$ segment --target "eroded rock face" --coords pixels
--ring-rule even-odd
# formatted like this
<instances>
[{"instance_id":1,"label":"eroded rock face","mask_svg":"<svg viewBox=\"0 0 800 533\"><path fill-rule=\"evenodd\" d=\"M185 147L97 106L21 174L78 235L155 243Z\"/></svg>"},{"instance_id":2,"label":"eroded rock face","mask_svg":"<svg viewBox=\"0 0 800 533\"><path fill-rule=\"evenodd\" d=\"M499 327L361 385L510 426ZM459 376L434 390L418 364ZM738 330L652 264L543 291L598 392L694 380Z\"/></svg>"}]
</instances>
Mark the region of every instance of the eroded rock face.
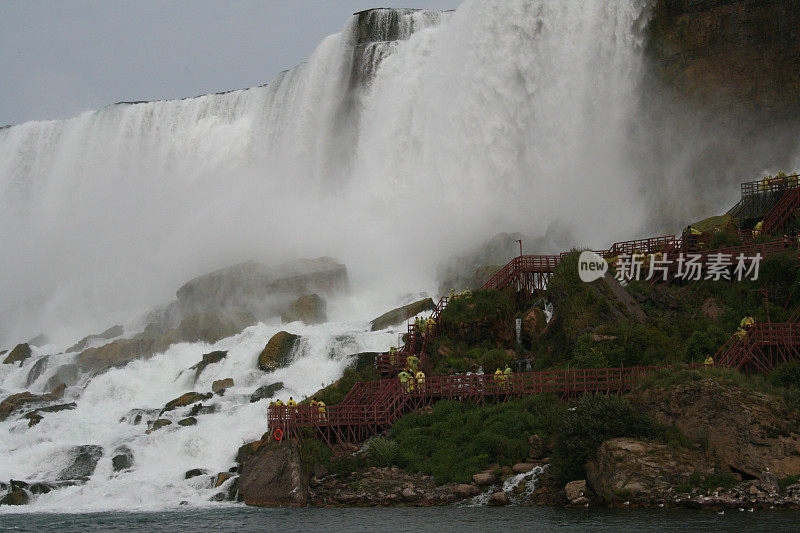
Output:
<instances>
[{"instance_id":1,"label":"eroded rock face","mask_svg":"<svg viewBox=\"0 0 800 533\"><path fill-rule=\"evenodd\" d=\"M800 5L794 0L774 0L767 2L755 0L658 0L655 4L649 30L651 54L658 73L677 92L688 99L721 112L728 112L733 108L760 113L764 116L778 118L797 115L800 110L800 45L797 30L800 25Z\"/></svg>"},{"instance_id":2,"label":"eroded rock face","mask_svg":"<svg viewBox=\"0 0 800 533\"><path fill-rule=\"evenodd\" d=\"M263 506L305 506L308 502L308 480L300 464L298 452L294 444L284 443L278 446L262 445L255 452L242 466L239 489L246 505Z\"/></svg>"},{"instance_id":3,"label":"eroded rock face","mask_svg":"<svg viewBox=\"0 0 800 533\"><path fill-rule=\"evenodd\" d=\"M714 473L714 467L709 465L708 459L698 452L685 449L673 449L665 445L626 438L618 438L605 441L598 450L596 458L587 464L587 479L595 493L603 500L609 503L615 503L629 500L638 503L658 502L658 495L675 486L688 483L691 475L696 473L705 478Z\"/></svg>"},{"instance_id":4,"label":"eroded rock face","mask_svg":"<svg viewBox=\"0 0 800 533\"><path fill-rule=\"evenodd\" d=\"M431 298L426 298L410 304L396 308L378 317L371 322L371 330L376 331L399 325L406 321L408 316L413 316L422 312L432 310L437 307Z\"/></svg>"},{"instance_id":5,"label":"eroded rock face","mask_svg":"<svg viewBox=\"0 0 800 533\"><path fill-rule=\"evenodd\" d=\"M24 343L16 346L6 357L3 361L3 364L10 364L24 361L32 355L32 351L30 345L26 343Z\"/></svg>"},{"instance_id":6,"label":"eroded rock face","mask_svg":"<svg viewBox=\"0 0 800 533\"><path fill-rule=\"evenodd\" d=\"M269 372L285 366L290 363L293 350L300 337L281 330L270 339L258 358L258 365L260 369Z\"/></svg>"},{"instance_id":7,"label":"eroded rock face","mask_svg":"<svg viewBox=\"0 0 800 533\"><path fill-rule=\"evenodd\" d=\"M710 378L700 376L695 380L664 389L648 389L635 394L632 399L653 414L658 422L665 425L674 425L686 436L707 442L710 456L722 466L752 477L758 477L762 472L770 470L780 477L800 474L800 418L796 412L788 411L776 401L763 394L744 391L732 386L725 386Z\"/></svg>"},{"instance_id":8,"label":"eroded rock face","mask_svg":"<svg viewBox=\"0 0 800 533\"><path fill-rule=\"evenodd\" d=\"M316 294L302 296L293 302L282 315L281 319L284 323L296 321L301 321L305 324L309 325L316 324L321 324L327 321L326 309L327 305L325 299Z\"/></svg>"}]
</instances>

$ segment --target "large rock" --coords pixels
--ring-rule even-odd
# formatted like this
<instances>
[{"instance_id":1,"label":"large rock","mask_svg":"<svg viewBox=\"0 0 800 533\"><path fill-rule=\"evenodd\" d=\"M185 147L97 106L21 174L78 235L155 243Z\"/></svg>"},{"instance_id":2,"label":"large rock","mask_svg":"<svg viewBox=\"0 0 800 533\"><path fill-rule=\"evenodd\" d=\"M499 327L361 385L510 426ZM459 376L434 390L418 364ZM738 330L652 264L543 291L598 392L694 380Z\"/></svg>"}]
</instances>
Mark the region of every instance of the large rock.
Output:
<instances>
[{"instance_id":1,"label":"large rock","mask_svg":"<svg viewBox=\"0 0 800 533\"><path fill-rule=\"evenodd\" d=\"M300 464L298 452L295 444L287 442L277 446L271 445L261 445L258 449L242 466L239 490L246 504L258 506L305 506L308 502L308 479Z\"/></svg>"},{"instance_id":2,"label":"large rock","mask_svg":"<svg viewBox=\"0 0 800 533\"><path fill-rule=\"evenodd\" d=\"M491 485L496 480L496 476L491 472L482 472L473 475L473 482L478 485L481 486Z\"/></svg>"},{"instance_id":3,"label":"large rock","mask_svg":"<svg viewBox=\"0 0 800 533\"><path fill-rule=\"evenodd\" d=\"M85 480L91 477L95 469L98 462L103 454L102 446L92 445L75 446L70 452L72 456L71 460L72 464L61 471L57 476L57 480Z\"/></svg>"},{"instance_id":4,"label":"large rock","mask_svg":"<svg viewBox=\"0 0 800 533\"><path fill-rule=\"evenodd\" d=\"M101 333L87 336L66 350L68 352L80 352L87 348L88 345L98 341L109 340L120 336L123 334L124 330L123 326L119 325L115 325Z\"/></svg>"},{"instance_id":5,"label":"large rock","mask_svg":"<svg viewBox=\"0 0 800 533\"><path fill-rule=\"evenodd\" d=\"M492 494L487 502L489 506L502 506L507 505L510 501L508 493L501 491L500 492L496 492Z\"/></svg>"},{"instance_id":6,"label":"large rock","mask_svg":"<svg viewBox=\"0 0 800 533\"><path fill-rule=\"evenodd\" d=\"M260 316L274 312L275 308L269 309L269 302L281 297L296 297L306 294L316 293L331 294L344 290L347 286L347 274L345 266L330 258L303 259L286 263L275 267L270 267L251 261L224 268L196 278L183 285L177 290L178 305L184 316L217 309L242 309Z\"/></svg>"},{"instance_id":7,"label":"large rock","mask_svg":"<svg viewBox=\"0 0 800 533\"><path fill-rule=\"evenodd\" d=\"M152 355L155 342L153 339L139 337L130 339L121 339L99 347L86 349L76 357L75 362L83 371L103 371L112 367L124 365L131 361Z\"/></svg>"},{"instance_id":8,"label":"large rock","mask_svg":"<svg viewBox=\"0 0 800 533\"><path fill-rule=\"evenodd\" d=\"M28 404L44 403L58 400L62 398L66 387L63 383L53 388L52 393L40 395L34 395L27 391L15 394L8 397L0 403L0 421L5 420L11 413Z\"/></svg>"},{"instance_id":9,"label":"large rock","mask_svg":"<svg viewBox=\"0 0 800 533\"><path fill-rule=\"evenodd\" d=\"M454 492L457 497L461 498L465 498L475 496L481 493L480 489L476 486L472 484L458 484Z\"/></svg>"},{"instance_id":10,"label":"large rock","mask_svg":"<svg viewBox=\"0 0 800 533\"><path fill-rule=\"evenodd\" d=\"M278 382L267 385L261 386L251 395L250 400L250 404L261 400L262 399L266 399L274 397L277 392L283 388L283 382Z\"/></svg>"},{"instance_id":11,"label":"large rock","mask_svg":"<svg viewBox=\"0 0 800 533\"><path fill-rule=\"evenodd\" d=\"M114 471L128 470L133 466L134 458L132 450L126 446L121 446L115 450L112 459L112 466Z\"/></svg>"},{"instance_id":12,"label":"large rock","mask_svg":"<svg viewBox=\"0 0 800 533\"><path fill-rule=\"evenodd\" d=\"M257 322L255 316L248 312L225 313L217 314L209 312L204 312L188 316L182 320L177 329L170 332L156 343L156 351L163 351L175 342L198 342L203 341L212 344L222 339L236 334Z\"/></svg>"},{"instance_id":13,"label":"large rock","mask_svg":"<svg viewBox=\"0 0 800 533\"><path fill-rule=\"evenodd\" d=\"M721 383L694 371L692 378L666 388L648 388L633 395L633 401L653 414L658 422L665 425L675 425L685 436L707 442L709 456L725 467L754 478L768 470L775 473L779 478L800 473L800 414L790 410L774 399L764 394L752 392L734 385Z\"/></svg>"},{"instance_id":14,"label":"large rock","mask_svg":"<svg viewBox=\"0 0 800 533\"><path fill-rule=\"evenodd\" d=\"M200 393L192 391L184 394L179 397L169 401L161 411L161 413L171 411L179 407L183 407L204 401L213 397L213 393Z\"/></svg>"},{"instance_id":15,"label":"large rock","mask_svg":"<svg viewBox=\"0 0 800 533\"><path fill-rule=\"evenodd\" d=\"M3 364L10 364L24 361L32 355L32 351L30 345L26 343L18 344L6 357L3 361Z\"/></svg>"},{"instance_id":16,"label":"large rock","mask_svg":"<svg viewBox=\"0 0 800 533\"><path fill-rule=\"evenodd\" d=\"M212 384L212 392L222 395L226 389L230 388L234 386L234 382L233 378L224 378L226 379L215 380Z\"/></svg>"},{"instance_id":17,"label":"large rock","mask_svg":"<svg viewBox=\"0 0 800 533\"><path fill-rule=\"evenodd\" d=\"M704 479L715 472L714 467L709 465L709 460L697 451L679 448L674 449L666 445L626 438L618 438L605 441L599 448L595 459L587 464L587 479L591 487L600 498L609 503L628 501L639 503L651 503L657 501L657 497L678 485L687 484L693 474L698 474Z\"/></svg>"},{"instance_id":18,"label":"large rock","mask_svg":"<svg viewBox=\"0 0 800 533\"><path fill-rule=\"evenodd\" d=\"M86 349L76 357L76 362L82 370L98 372L117 366L122 366L134 360L150 357L155 353L166 351L172 344L183 342L202 342L214 343L222 339L236 334L257 321L252 314L244 312L234 312L218 314L205 312L188 316L181 321L177 328L166 331L156 323L149 324L141 334L129 339L121 339L99 347Z\"/></svg>"},{"instance_id":19,"label":"large rock","mask_svg":"<svg viewBox=\"0 0 800 533\"><path fill-rule=\"evenodd\" d=\"M282 314L281 318L282 322L286 322L301 321L306 324L310 325L315 324L321 324L327 321L326 306L326 302L323 298L316 294L302 296L289 305L288 309Z\"/></svg>"},{"instance_id":20,"label":"large rock","mask_svg":"<svg viewBox=\"0 0 800 533\"><path fill-rule=\"evenodd\" d=\"M208 365L217 363L226 357L228 352L226 351L214 351L203 355L201 361L197 364L189 368L195 370L195 383L199 377L204 370Z\"/></svg>"},{"instance_id":21,"label":"large rock","mask_svg":"<svg viewBox=\"0 0 800 533\"><path fill-rule=\"evenodd\" d=\"M291 361L293 351L300 337L281 330L270 339L265 347L260 354L258 360L258 365L261 370L268 371L273 371L288 365Z\"/></svg>"},{"instance_id":22,"label":"large rock","mask_svg":"<svg viewBox=\"0 0 800 533\"><path fill-rule=\"evenodd\" d=\"M24 505L29 502L29 498L28 494L24 489L17 487L12 487L9 493L8 493L0 499L0 506L5 505Z\"/></svg>"},{"instance_id":23,"label":"large rock","mask_svg":"<svg viewBox=\"0 0 800 533\"><path fill-rule=\"evenodd\" d=\"M376 331L399 325L405 322L409 316L413 316L425 311L429 311L435 309L436 305L431 298L426 298L410 304L396 308L378 317L371 322L371 330Z\"/></svg>"},{"instance_id":24,"label":"large rock","mask_svg":"<svg viewBox=\"0 0 800 533\"><path fill-rule=\"evenodd\" d=\"M586 480L575 480L566 484L564 488L565 494L567 498L571 503L576 504L584 503L589 500L585 499L586 494L587 484Z\"/></svg>"}]
</instances>

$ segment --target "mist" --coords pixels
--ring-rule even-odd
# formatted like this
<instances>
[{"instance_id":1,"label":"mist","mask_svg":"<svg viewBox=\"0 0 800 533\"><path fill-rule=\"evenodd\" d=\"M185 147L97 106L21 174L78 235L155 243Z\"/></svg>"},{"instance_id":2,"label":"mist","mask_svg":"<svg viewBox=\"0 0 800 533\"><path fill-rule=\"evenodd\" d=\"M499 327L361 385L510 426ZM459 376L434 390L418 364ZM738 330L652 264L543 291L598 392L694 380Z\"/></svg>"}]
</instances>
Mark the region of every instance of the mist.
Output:
<instances>
[{"instance_id":1,"label":"mist","mask_svg":"<svg viewBox=\"0 0 800 533\"><path fill-rule=\"evenodd\" d=\"M270 265L302 257L331 256L347 265L353 295L338 308L342 314L387 308L410 293L436 293L436 266L503 231L544 238L551 224L557 223L576 245L600 247L651 231L675 233L695 216L724 211L738 193L737 183L770 164L797 163L796 135L787 129L778 144L732 127L716 128L673 99L647 72L644 41L648 12L646 1L468 0L453 13L421 12L405 14L404 41L377 44L364 80L353 81L356 18L343 22L343 31L324 39L306 63L279 75L266 86L181 100L112 105L63 121L30 122L0 130L0 283L1 343L19 342L43 332L67 343L171 300L181 283L211 270L251 259ZM738 157L714 158L714 166L697 164L704 154L744 148Z\"/></svg>"}]
</instances>

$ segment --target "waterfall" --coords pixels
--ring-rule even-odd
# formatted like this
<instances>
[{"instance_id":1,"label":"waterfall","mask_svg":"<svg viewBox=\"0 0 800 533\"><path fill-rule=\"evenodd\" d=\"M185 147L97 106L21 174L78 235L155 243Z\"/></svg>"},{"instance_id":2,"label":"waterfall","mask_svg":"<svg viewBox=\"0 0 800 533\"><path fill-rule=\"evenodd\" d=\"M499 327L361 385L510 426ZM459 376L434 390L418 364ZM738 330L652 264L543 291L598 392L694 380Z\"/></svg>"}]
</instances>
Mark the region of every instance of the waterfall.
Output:
<instances>
[{"instance_id":1,"label":"waterfall","mask_svg":"<svg viewBox=\"0 0 800 533\"><path fill-rule=\"evenodd\" d=\"M0 479L53 480L68 463L75 445L101 446L103 455L87 482L36 497L33 510L159 509L178 506L182 501L201 506L215 495L206 478L184 480L185 470L204 467L212 474L230 469L238 446L264 433L267 400L248 402L256 387L283 380L282 397L308 395L340 376L352 352L388 349L399 331L368 331L374 307L388 309L411 293L436 287L433 265L467 245L511 228L543 234L551 221L565 220L577 241L603 246L611 235L625 238L641 224L640 178L631 159L630 123L637 112L644 0L468 0L453 14L408 10L374 10L353 15L340 33L325 38L308 61L263 86L181 100L115 104L68 120L25 123L0 130L0 248L4 274L0 280L0 342L8 345L45 331L54 343L38 349L24 365L0 365L0 393L42 392L58 367L71 363L72 354L57 353L79 338L130 318L132 313L172 299L176 287L196 275L250 258L273 264L298 257L333 256L347 264L354 293L330 307L361 310L321 326L259 324L215 344L180 343L159 354L95 376L82 376L63 401L78 403L75 409L49 413L33 428L15 414L0 423ZM157 413L164 403L190 390L208 391L213 381L233 377L235 384L194 427L171 425L147 435L130 413ZM303 353L287 368L268 375L256 370L257 353L279 328L304 336ZM211 350L228 350L228 358L207 368L195 384L186 370ZM131 450L135 461L131 471L114 472L111 457L123 445ZM40 358L53 354L54 360L31 373Z\"/></svg>"}]
</instances>

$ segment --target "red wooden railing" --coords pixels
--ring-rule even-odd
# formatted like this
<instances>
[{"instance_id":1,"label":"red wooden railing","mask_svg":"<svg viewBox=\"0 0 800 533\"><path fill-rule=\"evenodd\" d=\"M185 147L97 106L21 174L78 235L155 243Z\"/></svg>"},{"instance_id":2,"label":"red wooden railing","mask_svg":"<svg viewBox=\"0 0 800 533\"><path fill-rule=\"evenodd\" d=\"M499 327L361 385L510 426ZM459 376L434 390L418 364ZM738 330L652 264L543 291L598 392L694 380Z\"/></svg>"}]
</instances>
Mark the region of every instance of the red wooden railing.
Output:
<instances>
[{"instance_id":1,"label":"red wooden railing","mask_svg":"<svg viewBox=\"0 0 800 533\"><path fill-rule=\"evenodd\" d=\"M795 188L786 190L778 201L764 218L761 233L769 234L782 229L800 205L800 189Z\"/></svg>"},{"instance_id":2,"label":"red wooden railing","mask_svg":"<svg viewBox=\"0 0 800 533\"><path fill-rule=\"evenodd\" d=\"M793 321L782 323L758 323L749 328L746 335L741 338L735 334L719 349L715 358L717 364L749 373L756 372L768 372L781 363L800 359L800 323Z\"/></svg>"},{"instance_id":3,"label":"red wooden railing","mask_svg":"<svg viewBox=\"0 0 800 533\"><path fill-rule=\"evenodd\" d=\"M328 406L323 414L317 407L305 405L296 407L270 406L268 413L270 431L280 428L286 436L301 437L301 428L306 427L322 431L326 428L336 429L339 433L339 440L349 434L341 428L352 426L380 429L387 427L411 409L443 399L478 402L485 400L505 400L541 393L552 393L564 396L571 396L587 392L611 393L630 391L641 378L670 367L664 366L591 369L571 369L513 374L500 380L491 375L465 375L428 377L423 386L408 392L402 390L398 379L392 379L357 383L355 388L370 392L357 403L344 402L338 405ZM693 369L706 365L688 365ZM353 434L364 435L363 431Z\"/></svg>"}]
</instances>

